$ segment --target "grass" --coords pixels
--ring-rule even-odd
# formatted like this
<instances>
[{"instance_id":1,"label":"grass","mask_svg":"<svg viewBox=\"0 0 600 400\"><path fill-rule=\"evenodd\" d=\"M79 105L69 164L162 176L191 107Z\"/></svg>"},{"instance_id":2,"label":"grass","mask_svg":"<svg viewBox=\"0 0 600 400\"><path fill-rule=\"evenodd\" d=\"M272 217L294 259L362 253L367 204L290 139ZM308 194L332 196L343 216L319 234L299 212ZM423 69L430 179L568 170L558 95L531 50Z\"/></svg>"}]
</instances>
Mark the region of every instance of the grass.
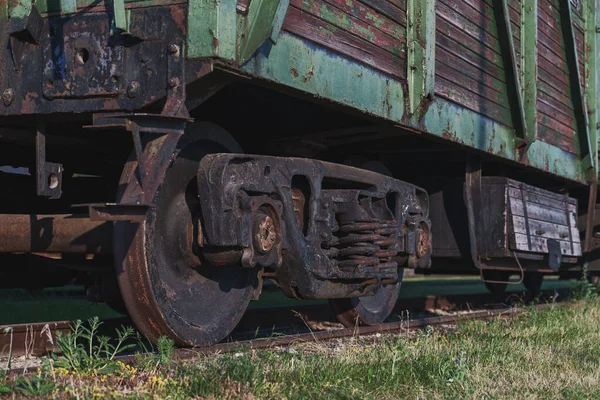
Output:
<instances>
[{"instance_id":1,"label":"grass","mask_svg":"<svg viewBox=\"0 0 600 400\"><path fill-rule=\"evenodd\" d=\"M74 356L85 360L92 368L79 368L80 363L67 363L48 360L40 371L33 376L0 378L0 390L19 397L31 396L65 398L207 398L278 399L331 398L348 399L377 398L381 399L414 398L562 398L578 399L600 398L600 301L587 285L581 284L580 299L563 306L556 305L544 310L529 308L515 319L497 318L489 322L465 321L456 327L441 330L429 328L416 333L353 338L332 342L308 343L289 348L258 351L240 349L238 353L206 356L192 362L183 362L172 359L173 346L169 339L160 339L157 356L138 358L136 365L126 365L118 361L104 359L98 367L92 367L98 356L94 351L103 339L92 338L92 350ZM59 340L59 345L77 348L78 343L64 337ZM88 339L79 333L84 349L89 348L89 335L92 325L86 325Z\"/></svg>"}]
</instances>

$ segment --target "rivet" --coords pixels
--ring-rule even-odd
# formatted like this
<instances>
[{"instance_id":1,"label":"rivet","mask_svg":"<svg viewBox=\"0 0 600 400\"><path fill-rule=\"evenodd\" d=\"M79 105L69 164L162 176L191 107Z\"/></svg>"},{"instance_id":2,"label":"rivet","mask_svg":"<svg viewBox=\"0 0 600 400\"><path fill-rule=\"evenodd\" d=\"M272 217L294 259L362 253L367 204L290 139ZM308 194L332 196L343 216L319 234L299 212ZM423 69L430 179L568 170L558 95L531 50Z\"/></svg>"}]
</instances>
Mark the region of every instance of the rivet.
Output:
<instances>
[{"instance_id":1,"label":"rivet","mask_svg":"<svg viewBox=\"0 0 600 400\"><path fill-rule=\"evenodd\" d=\"M171 54L175 54L179 53L180 49L178 45L174 44L170 44L168 47L168 52Z\"/></svg>"},{"instance_id":2,"label":"rivet","mask_svg":"<svg viewBox=\"0 0 600 400\"><path fill-rule=\"evenodd\" d=\"M3 92L2 97L4 105L8 107L9 106L11 105L14 99L14 90L10 88L3 90Z\"/></svg>"},{"instance_id":3,"label":"rivet","mask_svg":"<svg viewBox=\"0 0 600 400\"><path fill-rule=\"evenodd\" d=\"M170 88L175 88L175 87L179 86L180 82L178 78L177 77L173 77L168 80L168 84Z\"/></svg>"},{"instance_id":4,"label":"rivet","mask_svg":"<svg viewBox=\"0 0 600 400\"><path fill-rule=\"evenodd\" d=\"M133 81L128 85L127 90L127 96L130 98L134 98L139 94L140 90L140 85L137 81Z\"/></svg>"}]
</instances>

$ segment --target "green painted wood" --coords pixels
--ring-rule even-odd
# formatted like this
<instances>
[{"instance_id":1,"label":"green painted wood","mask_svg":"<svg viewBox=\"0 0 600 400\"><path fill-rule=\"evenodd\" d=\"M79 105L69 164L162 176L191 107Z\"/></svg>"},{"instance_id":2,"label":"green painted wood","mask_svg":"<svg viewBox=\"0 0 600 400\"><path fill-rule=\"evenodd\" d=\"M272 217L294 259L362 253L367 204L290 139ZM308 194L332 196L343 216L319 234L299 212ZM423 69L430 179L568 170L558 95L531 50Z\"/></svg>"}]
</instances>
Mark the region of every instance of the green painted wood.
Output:
<instances>
[{"instance_id":1,"label":"green painted wood","mask_svg":"<svg viewBox=\"0 0 600 400\"><path fill-rule=\"evenodd\" d=\"M60 0L60 9L62 14L68 14L75 13L77 10L77 1L75 0Z\"/></svg>"},{"instance_id":2,"label":"green painted wood","mask_svg":"<svg viewBox=\"0 0 600 400\"><path fill-rule=\"evenodd\" d=\"M537 136L537 92L538 70L537 52L538 38L538 7L537 0L522 0L521 5L521 25L520 68L521 96L523 101L524 121L526 129L526 133L525 138L528 143L535 141Z\"/></svg>"},{"instance_id":3,"label":"green painted wood","mask_svg":"<svg viewBox=\"0 0 600 400\"><path fill-rule=\"evenodd\" d=\"M234 61L236 57L237 33L236 0L189 0L188 21L187 58L218 57L225 60Z\"/></svg>"},{"instance_id":4,"label":"green painted wood","mask_svg":"<svg viewBox=\"0 0 600 400\"><path fill-rule=\"evenodd\" d=\"M125 4L124 0L113 0L114 25L115 30L119 33L123 33L128 31L126 11L125 8Z\"/></svg>"},{"instance_id":5,"label":"green painted wood","mask_svg":"<svg viewBox=\"0 0 600 400\"><path fill-rule=\"evenodd\" d=\"M585 26L584 38L585 44L585 49L584 68L586 79L585 95L589 112L589 135L592 159L598 160L598 131L600 119L597 107L600 105L600 88L598 84L600 77L600 57L598 45L598 40L599 32L596 31L600 21L600 7L596 5L597 0L585 0L584 4ZM593 183L598 181L598 163L595 163L593 174L590 174L590 179Z\"/></svg>"},{"instance_id":6,"label":"green painted wood","mask_svg":"<svg viewBox=\"0 0 600 400\"><path fill-rule=\"evenodd\" d=\"M573 12L571 6L571 0L562 0L560 9L561 17L560 21L565 39L565 47L571 82L571 86L574 109L577 122L577 134L579 137L581 162L583 168L594 168L598 161L593 159L590 138L590 132L587 111L585 93L582 89L575 35L573 23Z\"/></svg>"},{"instance_id":7,"label":"green painted wood","mask_svg":"<svg viewBox=\"0 0 600 400\"><path fill-rule=\"evenodd\" d=\"M522 88L520 82L517 61L509 12L508 0L494 0L493 5L497 23L499 40L502 50L507 87L507 92L509 96L513 126L517 135L522 139L527 139L527 125L525 122L525 115L522 97Z\"/></svg>"},{"instance_id":8,"label":"green painted wood","mask_svg":"<svg viewBox=\"0 0 600 400\"><path fill-rule=\"evenodd\" d=\"M309 42L283 31L276 45L263 44L269 49L260 50L242 67L244 71L260 78L329 100L408 127L512 161L521 161L530 166L574 181L585 182L585 176L580 166L580 161L577 156L542 141L534 141L529 147L526 159L522 161L515 146L517 141L514 130L457 104L442 98L434 99L423 116L415 114L406 118L403 111L404 97L402 84L359 63L346 59Z\"/></svg>"},{"instance_id":9,"label":"green painted wood","mask_svg":"<svg viewBox=\"0 0 600 400\"><path fill-rule=\"evenodd\" d=\"M429 0L408 0L407 5L407 71L409 106L409 113L414 114L425 99L432 99L434 94L435 74L435 1Z\"/></svg>"},{"instance_id":10,"label":"green painted wood","mask_svg":"<svg viewBox=\"0 0 600 400\"><path fill-rule=\"evenodd\" d=\"M27 17L30 13L32 8L32 0L21 0L17 1L11 2L8 5L8 12L9 18L23 18Z\"/></svg>"},{"instance_id":11,"label":"green painted wood","mask_svg":"<svg viewBox=\"0 0 600 400\"><path fill-rule=\"evenodd\" d=\"M289 6L290 0L280 0L279 3L278 9L277 9L273 23L273 27L271 33L269 37L272 42L276 43L282 28L286 13Z\"/></svg>"},{"instance_id":12,"label":"green painted wood","mask_svg":"<svg viewBox=\"0 0 600 400\"><path fill-rule=\"evenodd\" d=\"M8 5L6 1L2 1L1 3L0 1L0 21L7 21L8 19Z\"/></svg>"},{"instance_id":13,"label":"green painted wood","mask_svg":"<svg viewBox=\"0 0 600 400\"><path fill-rule=\"evenodd\" d=\"M269 46L268 52L259 50L251 60L241 68L247 72L265 79L300 90L318 97L351 107L366 113L400 123L404 113L404 93L401 83L360 63L341 57L330 51L282 31L276 45L271 45L267 41L264 46Z\"/></svg>"},{"instance_id":14,"label":"green painted wood","mask_svg":"<svg viewBox=\"0 0 600 400\"><path fill-rule=\"evenodd\" d=\"M250 57L271 34L274 22L281 0L251 0L247 16L245 19L243 31L238 33L239 37L238 42L238 60L241 65L247 61Z\"/></svg>"}]
</instances>

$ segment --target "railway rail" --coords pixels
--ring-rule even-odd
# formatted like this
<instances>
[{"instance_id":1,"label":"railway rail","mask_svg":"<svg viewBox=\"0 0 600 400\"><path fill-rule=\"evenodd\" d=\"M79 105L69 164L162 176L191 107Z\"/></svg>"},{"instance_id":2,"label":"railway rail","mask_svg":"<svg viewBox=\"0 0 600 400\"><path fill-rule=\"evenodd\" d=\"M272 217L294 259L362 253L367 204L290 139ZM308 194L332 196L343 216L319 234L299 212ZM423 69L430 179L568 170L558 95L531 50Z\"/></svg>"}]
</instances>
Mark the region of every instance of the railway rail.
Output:
<instances>
[{"instance_id":1,"label":"railway rail","mask_svg":"<svg viewBox=\"0 0 600 400\"><path fill-rule=\"evenodd\" d=\"M353 328L343 328L330 330L314 331L298 334L266 337L262 338L227 342L195 348L179 348L175 349L174 357L179 360L188 361L200 356L227 353L231 353L242 350L255 350L282 347L311 342L323 342L337 339L378 334L388 334L418 330L430 326L439 326L455 324L459 322L479 320L489 320L500 317L513 317L523 312L526 308L504 305L506 306L449 315L426 317L366 326L357 326ZM13 368L7 373L17 375L36 371L38 366ZM134 363L139 354L129 354L118 356L114 359L127 363ZM545 303L532 306L536 311L557 306L557 303Z\"/></svg>"},{"instance_id":2,"label":"railway rail","mask_svg":"<svg viewBox=\"0 0 600 400\"><path fill-rule=\"evenodd\" d=\"M183 355L188 351L205 353L222 351L230 346L240 345L263 346L267 343L285 343L289 340L306 341L305 335L313 335L317 341L345 336L349 332L376 332L376 327L380 326L385 331L393 328L398 321L376 326L326 330L313 329L316 323L335 321L335 317L327 303L276 307L262 307L248 310L232 334L227 338L228 342L187 350L181 350ZM0 356L6 356L9 352L13 357L22 356L42 356L51 352L58 353L59 349L56 344L56 336L59 332L64 334L69 331L73 321L54 321L0 326L0 350ZM473 311L466 315L478 315L482 312L489 312L491 306L505 311L511 304L522 300L526 292L514 292L507 297L507 293L486 293L462 294L443 296L426 296L403 299L396 306L392 315L410 315L430 310L445 311L470 310L480 308L487 308L482 311ZM120 326L133 324L128 317L103 319L100 333L108 335ZM410 319L409 324L414 327L447 323L452 323L451 316ZM542 301L549 300L558 294L563 297L569 290L545 290L539 294ZM275 340L271 336L274 332L286 334L273 342L259 342L256 340ZM408 321L400 321L406 325Z\"/></svg>"}]
</instances>

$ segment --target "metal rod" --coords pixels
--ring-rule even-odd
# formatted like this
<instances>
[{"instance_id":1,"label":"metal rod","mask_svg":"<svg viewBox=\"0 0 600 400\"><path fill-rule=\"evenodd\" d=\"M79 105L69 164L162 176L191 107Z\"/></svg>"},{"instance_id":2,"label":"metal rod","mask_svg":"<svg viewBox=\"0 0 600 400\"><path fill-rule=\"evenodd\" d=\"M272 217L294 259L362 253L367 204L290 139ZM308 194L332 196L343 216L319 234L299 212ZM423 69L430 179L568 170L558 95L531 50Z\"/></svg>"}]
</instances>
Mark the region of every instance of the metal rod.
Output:
<instances>
[{"instance_id":1,"label":"metal rod","mask_svg":"<svg viewBox=\"0 0 600 400\"><path fill-rule=\"evenodd\" d=\"M85 215L62 214L54 215L19 214L0 214L0 253L27 253L34 252L108 254L112 253L112 223L100 221L92 221Z\"/></svg>"}]
</instances>

